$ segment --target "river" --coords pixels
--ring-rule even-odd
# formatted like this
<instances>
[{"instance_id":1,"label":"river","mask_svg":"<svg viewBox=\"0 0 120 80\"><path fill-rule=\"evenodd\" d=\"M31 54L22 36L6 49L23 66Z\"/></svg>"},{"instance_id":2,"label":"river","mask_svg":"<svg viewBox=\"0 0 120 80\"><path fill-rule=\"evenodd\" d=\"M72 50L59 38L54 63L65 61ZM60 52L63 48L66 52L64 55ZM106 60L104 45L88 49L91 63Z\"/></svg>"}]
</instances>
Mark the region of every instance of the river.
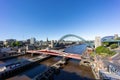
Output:
<instances>
[{"instance_id":1,"label":"river","mask_svg":"<svg viewBox=\"0 0 120 80\"><path fill-rule=\"evenodd\" d=\"M54 76L54 80L85 80L94 79L94 76L92 72L90 67L83 66L79 65L79 62L81 61L77 60L71 59L67 62L69 63L65 65L63 69L60 70L60 74ZM39 65L37 65L32 68L22 72L23 73L16 74L16 76L14 76L6 80L22 80L22 79L26 80L30 80L40 73L41 73L46 70L49 66L55 63L61 59L61 57L53 57L51 58L50 58L41 62L39 62ZM86 45L84 44L82 45L78 45L74 47L65 49L65 52L70 52L74 53L73 52L77 54L82 54L84 51L86 47ZM21 56L17 58L9 59L11 60L6 60L5 62L13 61L17 59L20 60L18 59L25 58L31 58L31 56L30 55L26 55L26 57L23 57ZM33 57L35 57L34 55Z\"/></svg>"}]
</instances>

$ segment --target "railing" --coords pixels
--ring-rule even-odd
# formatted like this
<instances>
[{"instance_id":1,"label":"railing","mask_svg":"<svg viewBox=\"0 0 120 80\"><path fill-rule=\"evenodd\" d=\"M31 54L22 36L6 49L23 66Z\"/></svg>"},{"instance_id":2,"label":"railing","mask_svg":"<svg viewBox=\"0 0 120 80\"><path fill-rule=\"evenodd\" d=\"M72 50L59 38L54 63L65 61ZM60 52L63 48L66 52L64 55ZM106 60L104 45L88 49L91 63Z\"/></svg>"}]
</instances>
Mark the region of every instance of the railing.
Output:
<instances>
[{"instance_id":1,"label":"railing","mask_svg":"<svg viewBox=\"0 0 120 80\"><path fill-rule=\"evenodd\" d=\"M58 50L37 50L35 51L27 51L30 53L34 53L47 54L60 56L72 58L77 59L81 59L81 55L69 53L57 51Z\"/></svg>"}]
</instances>

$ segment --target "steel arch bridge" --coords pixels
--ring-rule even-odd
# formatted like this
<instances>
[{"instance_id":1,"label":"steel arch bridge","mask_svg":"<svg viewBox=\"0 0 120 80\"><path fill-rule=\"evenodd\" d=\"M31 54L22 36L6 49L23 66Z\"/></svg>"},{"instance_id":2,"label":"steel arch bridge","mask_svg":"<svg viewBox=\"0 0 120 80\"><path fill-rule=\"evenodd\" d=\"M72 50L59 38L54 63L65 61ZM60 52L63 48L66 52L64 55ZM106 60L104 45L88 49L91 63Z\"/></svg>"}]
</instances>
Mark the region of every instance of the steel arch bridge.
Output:
<instances>
[{"instance_id":1,"label":"steel arch bridge","mask_svg":"<svg viewBox=\"0 0 120 80\"><path fill-rule=\"evenodd\" d=\"M66 35L65 35L59 39L57 43L56 42L55 46L60 42L66 38L70 37L74 37L79 39L83 41L85 43L86 43L93 48L93 45L89 43L83 38L73 34L68 34Z\"/></svg>"},{"instance_id":2,"label":"steel arch bridge","mask_svg":"<svg viewBox=\"0 0 120 80\"><path fill-rule=\"evenodd\" d=\"M84 42L86 42L86 40L81 37L78 36L73 34L68 34L66 35L65 35L58 40L58 42L59 42L65 39L66 38L70 37L74 37L79 39L83 41Z\"/></svg>"}]
</instances>

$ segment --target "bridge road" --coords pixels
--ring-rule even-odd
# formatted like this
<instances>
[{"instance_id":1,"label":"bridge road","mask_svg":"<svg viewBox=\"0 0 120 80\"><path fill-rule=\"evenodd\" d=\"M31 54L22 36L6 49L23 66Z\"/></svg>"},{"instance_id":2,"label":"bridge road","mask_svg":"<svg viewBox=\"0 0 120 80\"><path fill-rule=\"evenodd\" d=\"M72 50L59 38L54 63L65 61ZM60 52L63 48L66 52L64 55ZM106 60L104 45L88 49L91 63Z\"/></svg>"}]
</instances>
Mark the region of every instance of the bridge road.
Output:
<instances>
[{"instance_id":1,"label":"bridge road","mask_svg":"<svg viewBox=\"0 0 120 80\"><path fill-rule=\"evenodd\" d=\"M27 52L27 53L34 54L47 54L51 55L60 56L64 57L71 58L79 60L81 60L81 55L72 53L61 52L57 50L30 50L28 51Z\"/></svg>"}]
</instances>

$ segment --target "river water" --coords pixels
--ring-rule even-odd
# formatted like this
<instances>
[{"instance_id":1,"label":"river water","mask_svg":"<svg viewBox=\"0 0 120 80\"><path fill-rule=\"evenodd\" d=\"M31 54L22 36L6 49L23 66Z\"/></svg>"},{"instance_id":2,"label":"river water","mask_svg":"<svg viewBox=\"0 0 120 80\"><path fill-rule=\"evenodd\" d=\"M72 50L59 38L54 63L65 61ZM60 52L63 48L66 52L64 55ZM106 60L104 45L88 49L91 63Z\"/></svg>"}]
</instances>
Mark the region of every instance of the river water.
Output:
<instances>
[{"instance_id":1,"label":"river water","mask_svg":"<svg viewBox=\"0 0 120 80\"><path fill-rule=\"evenodd\" d=\"M80 45L72 46L65 49L64 51L68 53L71 53L80 54L80 55L86 50L87 46L86 44L82 44Z\"/></svg>"},{"instance_id":2,"label":"river water","mask_svg":"<svg viewBox=\"0 0 120 80\"><path fill-rule=\"evenodd\" d=\"M79 62L81 61L77 60L71 59L67 62L69 63L65 65L63 69L60 70L60 74L54 76L54 80L87 80L94 79L94 76L92 72L90 67L82 66L79 65ZM50 58L41 62L39 62L39 65L35 66L32 68L28 70L21 72L23 73L17 74L15 75L17 76L14 76L6 80L30 80L40 73L41 73L46 70L49 66L55 63L61 59L61 57L53 57L51 58ZM80 54L82 54L82 51L83 53L86 47L86 45L77 45L77 46L70 48L65 49L65 51ZM7 62L21 59L22 58L31 58L31 56L29 55L24 56L26 57L22 56L17 58L15 58L8 60L4 61Z\"/></svg>"}]
</instances>

